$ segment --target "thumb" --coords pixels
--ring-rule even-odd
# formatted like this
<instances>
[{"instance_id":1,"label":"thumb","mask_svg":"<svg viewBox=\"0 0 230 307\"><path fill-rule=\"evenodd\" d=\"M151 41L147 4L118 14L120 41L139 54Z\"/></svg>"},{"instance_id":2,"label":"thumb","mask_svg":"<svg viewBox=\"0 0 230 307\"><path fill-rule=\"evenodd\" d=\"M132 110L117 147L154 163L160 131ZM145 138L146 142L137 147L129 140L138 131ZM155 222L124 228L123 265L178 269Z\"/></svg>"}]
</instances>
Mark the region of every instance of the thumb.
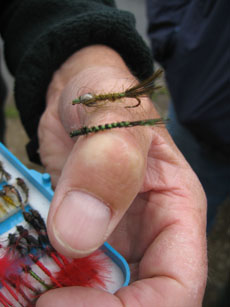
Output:
<instances>
[{"instance_id":1,"label":"thumb","mask_svg":"<svg viewBox=\"0 0 230 307\"><path fill-rule=\"evenodd\" d=\"M134 132L127 129L104 131L105 132L79 138L75 144L66 162L57 186L55 191L55 195L51 205L48 220L48 230L50 239L54 247L64 254L71 257L84 256L90 253L99 247L109 236L121 219L127 209L139 191L141 187L145 169L145 159L147 150L147 146L140 146L138 128Z\"/></svg>"},{"instance_id":2,"label":"thumb","mask_svg":"<svg viewBox=\"0 0 230 307\"><path fill-rule=\"evenodd\" d=\"M79 137L68 156L59 179L51 205L47 222L49 237L54 247L59 251L67 256L74 257L84 256L92 252L104 243L117 225L140 190L144 177L147 155L151 140L151 129L147 127L137 128L133 129L114 129ZM150 99L142 98L142 112L135 111L131 112L124 107L126 103L135 105L136 101L131 99L122 102L122 107L96 108L90 110L80 105L73 107L70 103L76 96L76 83L79 87L83 84L90 84L92 89L97 89L100 83L101 90L109 90L116 85L116 89L121 89L124 84L123 71L119 78L108 78L109 72L115 70L111 68L103 69L98 75L98 70L92 68L84 71L76 76L66 87L61 97L59 108L59 114L63 125L68 132L74 128L79 128L80 122L88 123L92 126L104 123L128 120L145 116L145 112L152 113L153 108Z\"/></svg>"}]
</instances>

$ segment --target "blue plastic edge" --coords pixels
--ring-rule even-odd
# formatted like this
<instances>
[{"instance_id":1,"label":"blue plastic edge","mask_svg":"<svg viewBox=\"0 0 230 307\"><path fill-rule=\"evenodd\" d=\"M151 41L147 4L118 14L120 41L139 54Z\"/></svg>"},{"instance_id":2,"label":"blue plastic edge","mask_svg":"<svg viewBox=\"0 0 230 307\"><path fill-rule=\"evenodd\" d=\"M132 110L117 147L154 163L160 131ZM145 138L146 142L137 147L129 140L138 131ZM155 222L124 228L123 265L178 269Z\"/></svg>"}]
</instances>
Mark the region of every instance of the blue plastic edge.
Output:
<instances>
[{"instance_id":1,"label":"blue plastic edge","mask_svg":"<svg viewBox=\"0 0 230 307\"><path fill-rule=\"evenodd\" d=\"M124 282L122 286L128 286L128 285L130 281L130 270L128 264L124 258L110 245L106 242L105 242L102 247L103 250L105 248L104 252L119 266L123 273L124 277L125 277Z\"/></svg>"},{"instance_id":2,"label":"blue plastic edge","mask_svg":"<svg viewBox=\"0 0 230 307\"><path fill-rule=\"evenodd\" d=\"M30 170L19 160L0 142L0 151L3 156L29 181L50 201L51 201L54 193L53 192L51 185L50 175L47 173L42 174L34 170ZM119 254L112 246L105 242L101 248L109 258L111 258L113 262L117 264L120 268L124 276L124 282L122 286L123 287L127 286L130 281L130 270L128 264L124 258L124 257ZM9 222L11 228L21 222L22 222L23 218L21 213L17 212L12 216L5 221L1 223L1 229L3 233L9 229Z\"/></svg>"}]
</instances>

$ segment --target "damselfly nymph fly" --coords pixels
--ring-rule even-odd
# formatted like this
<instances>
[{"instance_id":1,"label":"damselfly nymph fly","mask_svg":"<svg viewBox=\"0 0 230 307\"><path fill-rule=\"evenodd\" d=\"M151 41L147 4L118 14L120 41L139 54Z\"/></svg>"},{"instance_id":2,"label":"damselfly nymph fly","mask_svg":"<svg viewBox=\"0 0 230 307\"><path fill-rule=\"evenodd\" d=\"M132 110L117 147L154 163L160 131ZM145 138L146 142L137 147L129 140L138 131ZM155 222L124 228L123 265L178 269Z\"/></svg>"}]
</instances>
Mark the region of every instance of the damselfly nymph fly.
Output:
<instances>
[{"instance_id":1,"label":"damselfly nymph fly","mask_svg":"<svg viewBox=\"0 0 230 307\"><path fill-rule=\"evenodd\" d=\"M5 181L3 180L7 181L11 179L11 175L4 169L2 161L0 161L0 182Z\"/></svg>"},{"instance_id":2,"label":"damselfly nymph fly","mask_svg":"<svg viewBox=\"0 0 230 307\"><path fill-rule=\"evenodd\" d=\"M153 126L158 125L165 124L166 120L167 119L161 118L156 118L154 119L147 119L135 121L125 121L110 123L100 125L96 126L89 127L85 126L79 129L71 131L70 134L71 138L72 137L90 134L91 133L95 133L101 131L113 129L118 128L127 128L139 126Z\"/></svg>"},{"instance_id":3,"label":"damselfly nymph fly","mask_svg":"<svg viewBox=\"0 0 230 307\"><path fill-rule=\"evenodd\" d=\"M126 108L131 108L136 107L140 105L141 101L140 97L151 95L155 90L161 87L162 86L155 85L155 80L161 75L163 71L159 68L154 74L147 79L128 89L122 92L118 92L103 94L97 94L87 93L83 95L72 101L72 105L78 104L82 104L88 107L95 107L99 105L103 104L107 101L112 102L114 102L123 98L133 98L137 100L137 104L133 106L126 106Z\"/></svg>"}]
</instances>

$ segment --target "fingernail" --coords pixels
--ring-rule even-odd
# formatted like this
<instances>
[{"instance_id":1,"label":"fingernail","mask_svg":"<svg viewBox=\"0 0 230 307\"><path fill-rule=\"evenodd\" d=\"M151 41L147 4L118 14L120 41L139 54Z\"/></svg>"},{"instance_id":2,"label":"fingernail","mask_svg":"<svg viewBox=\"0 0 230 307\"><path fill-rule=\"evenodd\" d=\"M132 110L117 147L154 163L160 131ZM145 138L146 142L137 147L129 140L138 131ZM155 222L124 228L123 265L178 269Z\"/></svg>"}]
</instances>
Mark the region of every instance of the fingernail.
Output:
<instances>
[{"instance_id":1,"label":"fingernail","mask_svg":"<svg viewBox=\"0 0 230 307\"><path fill-rule=\"evenodd\" d=\"M110 220L111 216L110 208L96 198L86 193L78 191L72 191L68 193L59 207L54 217L53 230L57 240L65 248L77 252L87 252L96 249L103 243Z\"/></svg>"}]
</instances>

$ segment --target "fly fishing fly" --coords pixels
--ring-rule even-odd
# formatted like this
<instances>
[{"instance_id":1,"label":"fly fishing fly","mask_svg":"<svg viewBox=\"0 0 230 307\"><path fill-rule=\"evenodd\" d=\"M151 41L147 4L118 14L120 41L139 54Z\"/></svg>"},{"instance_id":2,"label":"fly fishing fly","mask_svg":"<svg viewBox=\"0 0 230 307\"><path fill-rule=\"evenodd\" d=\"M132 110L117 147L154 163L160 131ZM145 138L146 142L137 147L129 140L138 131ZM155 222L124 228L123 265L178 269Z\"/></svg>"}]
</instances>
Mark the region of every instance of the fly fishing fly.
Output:
<instances>
[{"instance_id":1,"label":"fly fishing fly","mask_svg":"<svg viewBox=\"0 0 230 307\"><path fill-rule=\"evenodd\" d=\"M110 123L105 124L96 126L89 127L85 126L79 129L71 131L70 133L70 137L80 136L82 135L86 135L90 133L95 133L101 131L113 129L118 128L126 128L140 126L152 126L164 124L166 121L165 119L161 118L156 118L154 119L147 119L135 121L125 121Z\"/></svg>"},{"instance_id":2,"label":"fly fishing fly","mask_svg":"<svg viewBox=\"0 0 230 307\"><path fill-rule=\"evenodd\" d=\"M107 101L114 102L123 98L133 98L137 100L137 104L133 106L126 106L126 108L131 108L139 106L141 102L140 97L151 95L155 90L160 88L162 86L155 85L155 80L158 79L161 74L162 74L163 70L159 69L154 73L154 74L145 80L130 88L122 92L109 93L105 94L95 94L87 93L83 95L72 101L72 105L78 104L82 104L88 107L94 107L105 104L106 102Z\"/></svg>"}]
</instances>

